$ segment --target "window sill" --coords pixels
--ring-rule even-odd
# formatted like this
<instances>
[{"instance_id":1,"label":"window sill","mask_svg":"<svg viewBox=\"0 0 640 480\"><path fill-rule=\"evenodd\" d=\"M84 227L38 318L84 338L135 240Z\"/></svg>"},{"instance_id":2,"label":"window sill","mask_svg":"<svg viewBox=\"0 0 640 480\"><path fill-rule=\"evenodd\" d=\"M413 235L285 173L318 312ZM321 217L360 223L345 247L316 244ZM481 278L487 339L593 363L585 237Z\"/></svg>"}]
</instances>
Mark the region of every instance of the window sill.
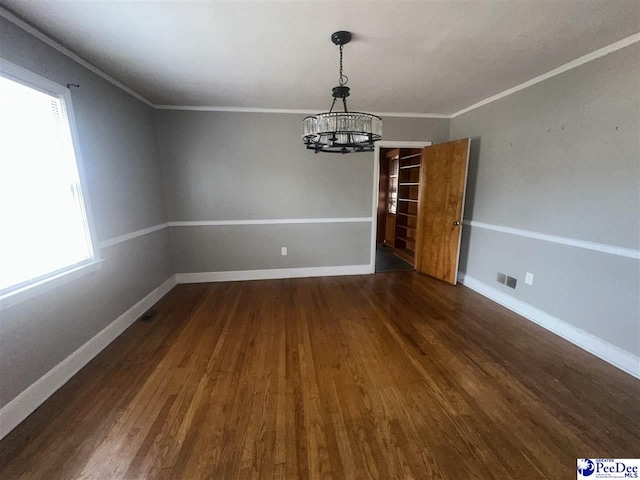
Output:
<instances>
[{"instance_id":1,"label":"window sill","mask_svg":"<svg viewBox=\"0 0 640 480\"><path fill-rule=\"evenodd\" d=\"M44 293L69 282L101 269L104 259L90 262L69 270L60 273L6 294L0 297L0 311L7 309Z\"/></svg>"}]
</instances>

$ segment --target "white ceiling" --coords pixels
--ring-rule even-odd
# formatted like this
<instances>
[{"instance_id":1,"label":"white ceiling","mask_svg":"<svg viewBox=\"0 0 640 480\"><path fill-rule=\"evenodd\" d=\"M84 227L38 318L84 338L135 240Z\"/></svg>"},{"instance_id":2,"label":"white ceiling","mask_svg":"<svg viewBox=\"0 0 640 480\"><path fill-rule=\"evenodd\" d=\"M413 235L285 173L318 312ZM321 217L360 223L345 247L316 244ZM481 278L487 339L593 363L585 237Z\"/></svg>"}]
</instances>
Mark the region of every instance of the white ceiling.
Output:
<instances>
[{"instance_id":1,"label":"white ceiling","mask_svg":"<svg viewBox=\"0 0 640 480\"><path fill-rule=\"evenodd\" d=\"M337 84L338 50L328 39L333 31L344 29L354 32L354 41L345 47L345 69L352 92L349 102L350 109L383 112L452 113L640 31L640 2L633 0L575 0L397 1L376 2L366 1L200 1L48 1L0 0L4 7L154 103L161 104L322 110L329 108L331 88Z\"/></svg>"}]
</instances>

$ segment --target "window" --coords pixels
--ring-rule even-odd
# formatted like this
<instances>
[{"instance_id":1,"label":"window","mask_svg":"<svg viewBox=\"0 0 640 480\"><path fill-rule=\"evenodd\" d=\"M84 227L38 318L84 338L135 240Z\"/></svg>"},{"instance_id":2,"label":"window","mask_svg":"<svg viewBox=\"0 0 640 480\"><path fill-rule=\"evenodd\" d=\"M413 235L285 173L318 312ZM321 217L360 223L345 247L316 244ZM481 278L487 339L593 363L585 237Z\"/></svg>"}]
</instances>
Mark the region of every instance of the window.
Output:
<instances>
[{"instance_id":1,"label":"window","mask_svg":"<svg viewBox=\"0 0 640 480\"><path fill-rule=\"evenodd\" d=\"M398 195L399 164L399 156L395 156L389 160L389 181L388 204L388 213L395 215L397 211Z\"/></svg>"},{"instance_id":2,"label":"window","mask_svg":"<svg viewBox=\"0 0 640 480\"><path fill-rule=\"evenodd\" d=\"M94 263L96 258L81 186L76 150L72 139L70 105L70 97L68 89L2 61L0 70L0 299Z\"/></svg>"}]
</instances>

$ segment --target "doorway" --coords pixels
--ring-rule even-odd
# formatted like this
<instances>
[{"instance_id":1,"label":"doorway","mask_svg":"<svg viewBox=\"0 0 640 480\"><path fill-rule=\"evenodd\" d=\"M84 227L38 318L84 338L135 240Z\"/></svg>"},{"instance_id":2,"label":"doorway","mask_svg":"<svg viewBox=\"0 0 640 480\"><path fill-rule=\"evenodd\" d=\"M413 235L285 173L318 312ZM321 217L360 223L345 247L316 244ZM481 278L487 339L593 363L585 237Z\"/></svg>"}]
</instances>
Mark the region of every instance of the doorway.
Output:
<instances>
[{"instance_id":1,"label":"doorway","mask_svg":"<svg viewBox=\"0 0 640 480\"><path fill-rule=\"evenodd\" d=\"M401 145L390 142L381 143L375 150L374 189L374 204L371 252L372 271L377 272L413 269L453 285L457 283L467 171L469 157L470 139L466 138L433 145Z\"/></svg>"},{"instance_id":2,"label":"doorway","mask_svg":"<svg viewBox=\"0 0 640 480\"><path fill-rule=\"evenodd\" d=\"M415 270L415 227L418 199L419 168L422 149L431 142L400 142L386 141L378 143L375 152L374 193L375 191L374 210L375 227L372 231L372 265L376 273L399 271Z\"/></svg>"}]
</instances>

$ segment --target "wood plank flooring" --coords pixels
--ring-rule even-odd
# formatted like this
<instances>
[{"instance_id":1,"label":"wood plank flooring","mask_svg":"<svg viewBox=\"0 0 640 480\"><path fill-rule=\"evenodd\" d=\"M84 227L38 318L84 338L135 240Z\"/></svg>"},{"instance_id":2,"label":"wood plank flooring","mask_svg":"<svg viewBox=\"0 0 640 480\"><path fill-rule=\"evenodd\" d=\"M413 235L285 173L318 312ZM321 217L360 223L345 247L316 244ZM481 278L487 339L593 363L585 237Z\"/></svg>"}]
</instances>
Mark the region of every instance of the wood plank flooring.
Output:
<instances>
[{"instance_id":1,"label":"wood plank flooring","mask_svg":"<svg viewBox=\"0 0 640 480\"><path fill-rule=\"evenodd\" d=\"M464 287L452 287L411 271L363 276L179 285L156 305L153 321L136 323L0 443L0 479L231 479L235 478L328 479L573 479L577 457L640 457L640 382Z\"/></svg>"}]
</instances>

